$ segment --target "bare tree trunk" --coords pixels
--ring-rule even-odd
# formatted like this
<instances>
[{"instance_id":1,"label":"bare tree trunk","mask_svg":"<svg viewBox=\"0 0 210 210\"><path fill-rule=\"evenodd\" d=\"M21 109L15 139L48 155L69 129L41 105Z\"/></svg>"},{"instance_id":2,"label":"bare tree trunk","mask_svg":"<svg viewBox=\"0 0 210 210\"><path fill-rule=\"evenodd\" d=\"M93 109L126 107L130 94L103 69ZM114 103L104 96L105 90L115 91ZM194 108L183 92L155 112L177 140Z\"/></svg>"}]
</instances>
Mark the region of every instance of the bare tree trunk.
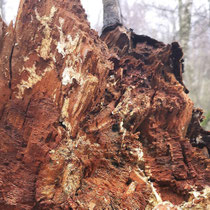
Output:
<instances>
[{"instance_id":1,"label":"bare tree trunk","mask_svg":"<svg viewBox=\"0 0 210 210\"><path fill-rule=\"evenodd\" d=\"M184 52L186 52L187 51L190 37L191 27L191 12L192 8L193 0L179 0L179 39Z\"/></svg>"},{"instance_id":2,"label":"bare tree trunk","mask_svg":"<svg viewBox=\"0 0 210 210\"><path fill-rule=\"evenodd\" d=\"M121 13L119 2L119 0L103 0L103 6L104 10L103 19L103 30L104 30L111 27L111 28L116 26L122 24Z\"/></svg>"},{"instance_id":3,"label":"bare tree trunk","mask_svg":"<svg viewBox=\"0 0 210 210\"><path fill-rule=\"evenodd\" d=\"M210 0L208 0L209 4L209 26L210 24Z\"/></svg>"},{"instance_id":4,"label":"bare tree trunk","mask_svg":"<svg viewBox=\"0 0 210 210\"><path fill-rule=\"evenodd\" d=\"M0 0L0 15L3 20L3 0Z\"/></svg>"}]
</instances>

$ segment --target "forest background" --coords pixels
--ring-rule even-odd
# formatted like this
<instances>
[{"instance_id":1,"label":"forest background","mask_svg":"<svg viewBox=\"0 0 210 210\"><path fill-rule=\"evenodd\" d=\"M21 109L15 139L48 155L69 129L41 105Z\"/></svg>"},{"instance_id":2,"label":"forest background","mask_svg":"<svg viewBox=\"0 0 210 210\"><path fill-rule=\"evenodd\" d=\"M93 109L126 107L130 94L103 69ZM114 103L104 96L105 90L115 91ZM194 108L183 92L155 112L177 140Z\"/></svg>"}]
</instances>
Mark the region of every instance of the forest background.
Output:
<instances>
[{"instance_id":1,"label":"forest background","mask_svg":"<svg viewBox=\"0 0 210 210\"><path fill-rule=\"evenodd\" d=\"M170 43L174 41L178 41L182 47L184 52L185 69L184 78L184 82L190 92L189 94L196 107L201 107L204 111L205 119L202 124L205 129L210 129L210 0L129 0L119 0L121 8L123 23L127 28L131 28L138 34L145 34L165 43ZM96 30L100 35L103 24L102 20L103 14L102 0L81 0L82 3L85 9L92 28ZM11 20L15 21L15 18L20 0L0 0L0 13L4 21L9 24Z\"/></svg>"}]
</instances>

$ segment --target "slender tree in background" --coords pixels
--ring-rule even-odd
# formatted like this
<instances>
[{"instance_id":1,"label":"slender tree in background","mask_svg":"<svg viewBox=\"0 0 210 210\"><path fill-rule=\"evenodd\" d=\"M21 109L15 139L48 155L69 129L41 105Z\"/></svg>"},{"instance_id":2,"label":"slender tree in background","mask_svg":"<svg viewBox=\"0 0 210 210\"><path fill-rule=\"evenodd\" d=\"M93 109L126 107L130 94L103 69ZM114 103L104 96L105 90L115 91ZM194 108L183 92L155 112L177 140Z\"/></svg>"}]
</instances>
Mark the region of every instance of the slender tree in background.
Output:
<instances>
[{"instance_id":1,"label":"slender tree in background","mask_svg":"<svg viewBox=\"0 0 210 210\"><path fill-rule=\"evenodd\" d=\"M190 40L191 24L192 10L193 0L178 0L178 4L179 26L179 37L180 43L185 53L187 52L189 41Z\"/></svg>"},{"instance_id":2,"label":"slender tree in background","mask_svg":"<svg viewBox=\"0 0 210 210\"><path fill-rule=\"evenodd\" d=\"M0 15L2 19L3 17L2 18L2 13L3 9L2 11L3 5L3 0L0 0Z\"/></svg>"},{"instance_id":3,"label":"slender tree in background","mask_svg":"<svg viewBox=\"0 0 210 210\"><path fill-rule=\"evenodd\" d=\"M210 0L208 0L209 6L209 26L210 24Z\"/></svg>"},{"instance_id":4,"label":"slender tree in background","mask_svg":"<svg viewBox=\"0 0 210 210\"><path fill-rule=\"evenodd\" d=\"M178 12L179 24L178 39L181 46L184 52L184 56L185 60L189 57L189 54L187 52L189 48L189 44L191 32L192 29L191 28L192 10L193 0L178 0ZM184 77L187 85L188 87L188 84L192 84L194 77L194 73L189 62L185 62L185 73Z\"/></svg>"}]
</instances>

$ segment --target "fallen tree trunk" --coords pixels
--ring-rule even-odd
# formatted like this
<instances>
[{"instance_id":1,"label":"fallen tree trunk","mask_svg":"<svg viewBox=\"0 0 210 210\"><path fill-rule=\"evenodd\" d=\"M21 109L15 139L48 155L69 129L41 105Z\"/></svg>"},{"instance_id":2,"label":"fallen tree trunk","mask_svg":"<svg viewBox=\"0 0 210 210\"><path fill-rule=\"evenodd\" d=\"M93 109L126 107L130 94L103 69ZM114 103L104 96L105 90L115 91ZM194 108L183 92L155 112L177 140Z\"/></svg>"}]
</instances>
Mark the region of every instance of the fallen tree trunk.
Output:
<instances>
[{"instance_id":1,"label":"fallen tree trunk","mask_svg":"<svg viewBox=\"0 0 210 210\"><path fill-rule=\"evenodd\" d=\"M1 62L0 83L1 90L0 117L0 209L7 209L154 209L160 209L165 206L175 209L179 207L183 209L208 208L209 184L209 159L208 146L209 132L202 130L199 123L202 117L200 111L193 108L193 103L187 95L182 79L182 51L177 43L166 45L146 36L139 36L121 26L103 32L101 40L88 24L83 9L78 1L59 0L55 1L26 1L22 0L15 28L2 26L0 49ZM196 146L202 142L202 148L192 147L192 142Z\"/></svg>"}]
</instances>

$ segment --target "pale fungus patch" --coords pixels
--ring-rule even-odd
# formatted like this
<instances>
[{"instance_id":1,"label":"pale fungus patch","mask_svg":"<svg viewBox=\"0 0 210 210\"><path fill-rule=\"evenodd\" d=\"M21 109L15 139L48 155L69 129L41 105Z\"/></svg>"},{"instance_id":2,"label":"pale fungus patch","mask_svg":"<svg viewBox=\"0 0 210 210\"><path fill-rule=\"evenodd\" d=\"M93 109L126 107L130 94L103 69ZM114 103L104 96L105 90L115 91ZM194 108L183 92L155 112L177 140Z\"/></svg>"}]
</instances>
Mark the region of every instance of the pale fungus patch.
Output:
<instances>
[{"instance_id":1,"label":"pale fungus patch","mask_svg":"<svg viewBox=\"0 0 210 210\"><path fill-rule=\"evenodd\" d=\"M65 21L64 19L60 17L59 20L60 26L57 26L58 29L60 34L60 40L57 44L57 49L60 54L62 54L63 58L67 55L68 55L74 52L77 47L79 43L80 38L79 34L76 34L75 38L72 38L72 37L69 33L66 37L64 34L63 30L63 26Z\"/></svg>"},{"instance_id":2,"label":"pale fungus patch","mask_svg":"<svg viewBox=\"0 0 210 210\"><path fill-rule=\"evenodd\" d=\"M44 26L43 32L44 34L44 38L42 39L41 46L39 46L36 50L40 55L45 60L51 57L51 45L52 41L51 32L52 30L50 26L48 25L51 23L56 11L58 9L53 6L51 9L49 16L47 16L45 15L41 17L37 11L37 9L35 9L36 20L40 21L41 25Z\"/></svg>"},{"instance_id":3,"label":"pale fungus patch","mask_svg":"<svg viewBox=\"0 0 210 210\"><path fill-rule=\"evenodd\" d=\"M51 71L53 68L53 63L51 62L49 66L39 75L36 72L36 67L34 63L32 67L26 67L28 68L23 67L20 71L21 72L26 71L30 74L29 75L27 80L23 80L17 85L18 91L16 98L21 99L24 93L25 89L28 89L33 87L37 82L41 81L44 76L45 76L47 72Z\"/></svg>"}]
</instances>

